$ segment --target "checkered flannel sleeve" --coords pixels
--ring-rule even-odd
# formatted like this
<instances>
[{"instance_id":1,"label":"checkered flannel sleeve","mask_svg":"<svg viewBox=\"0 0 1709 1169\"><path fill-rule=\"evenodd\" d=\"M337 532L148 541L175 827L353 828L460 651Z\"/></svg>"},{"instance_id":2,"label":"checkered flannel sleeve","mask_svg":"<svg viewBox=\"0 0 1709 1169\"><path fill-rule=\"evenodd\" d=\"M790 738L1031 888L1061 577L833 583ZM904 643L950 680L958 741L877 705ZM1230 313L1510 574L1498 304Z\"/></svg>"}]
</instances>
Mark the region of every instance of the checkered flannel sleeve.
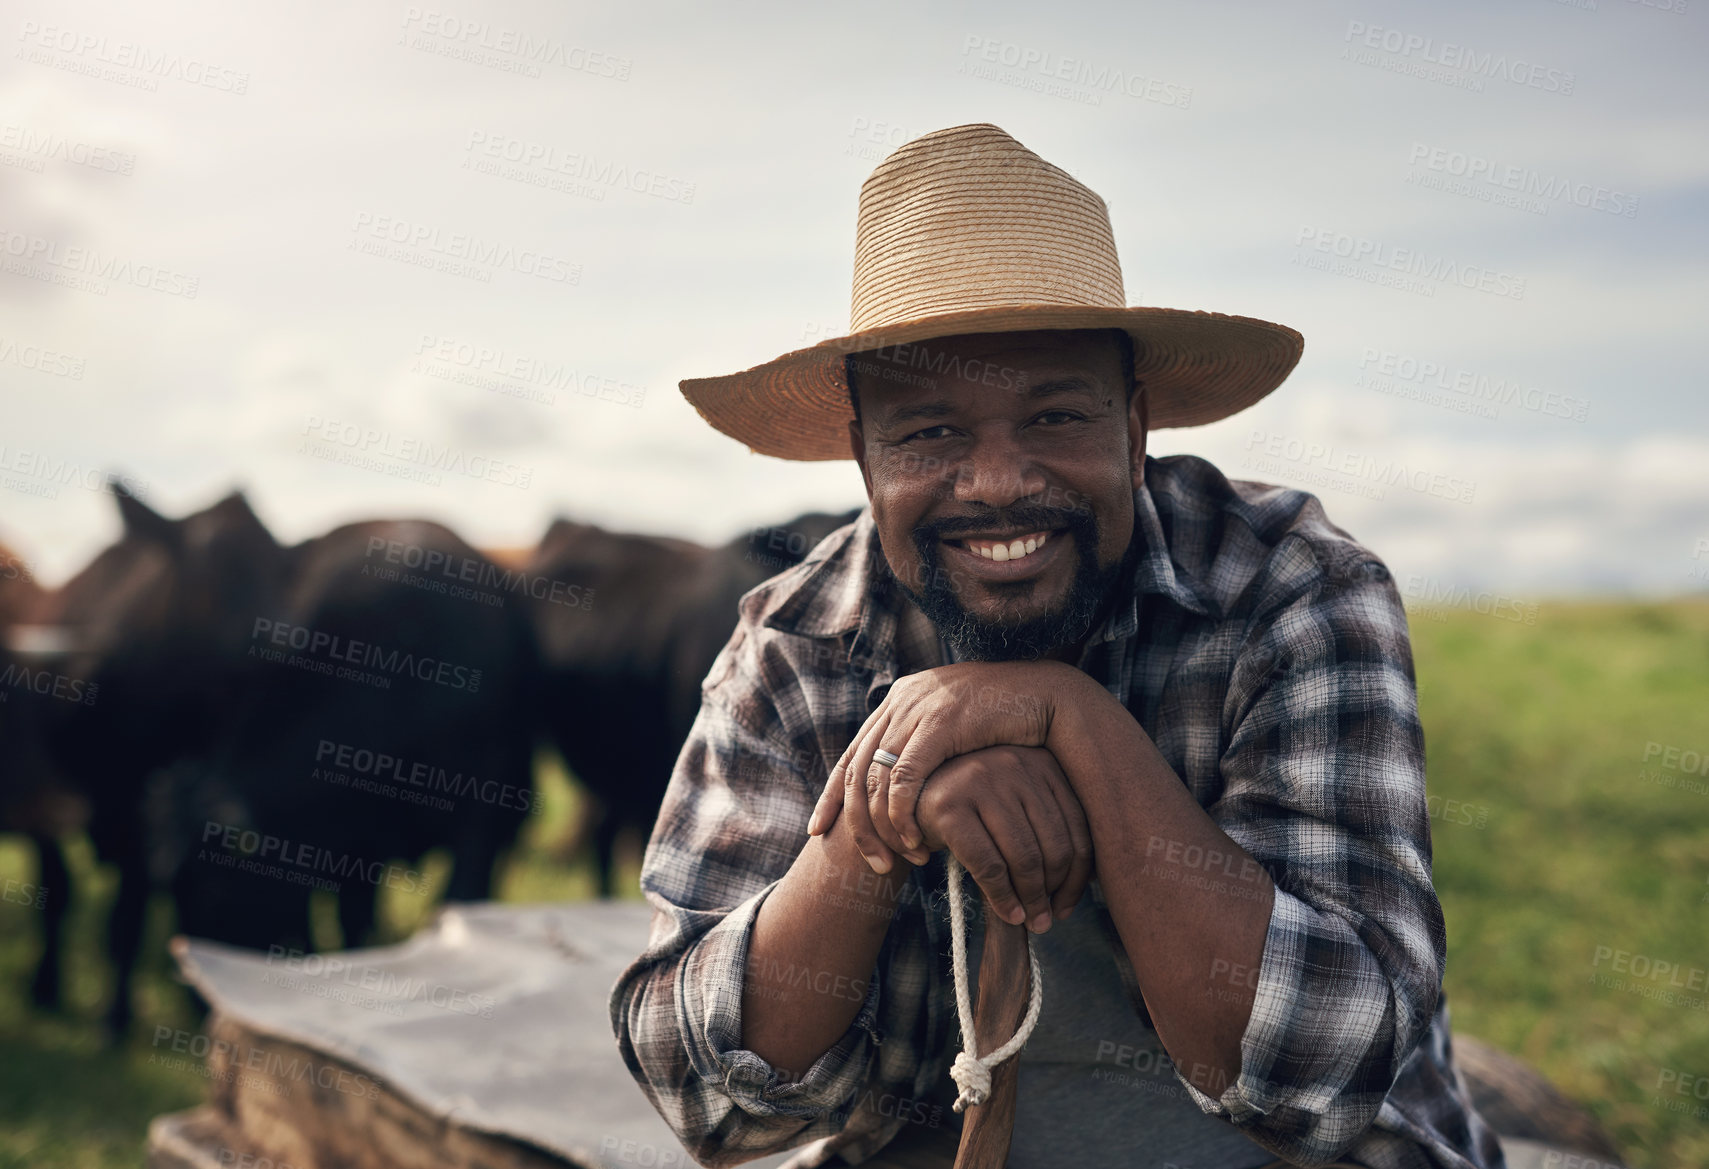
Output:
<instances>
[{"instance_id":1,"label":"checkered flannel sleeve","mask_svg":"<svg viewBox=\"0 0 1709 1169\"><path fill-rule=\"evenodd\" d=\"M1236 664L1225 711L1232 727L1221 765L1225 790L1209 811L1222 828L1272 874L1276 890L1252 1012L1242 1042L1241 1074L1216 1100L1186 1085L1204 1111L1227 1118L1286 1160L1313 1165L1337 1159L1372 1122L1406 1059L1430 1030L1446 955L1443 915L1431 882L1423 746L1405 612L1386 569L1369 559L1325 574L1254 622Z\"/></svg>"},{"instance_id":2,"label":"checkered flannel sleeve","mask_svg":"<svg viewBox=\"0 0 1709 1169\"><path fill-rule=\"evenodd\" d=\"M744 969L754 920L764 899L788 870L807 840L806 827L818 786L804 770L810 747L784 745L812 743L811 727L790 737L769 697L752 681L761 671L731 672L714 665L713 676L726 675L727 685L708 692L674 771L645 858L640 885L655 911L649 947L616 982L609 1005L620 1051L642 1090L696 1159L711 1166L731 1165L833 1134L846 1124L849 1104L877 1058L879 978L873 977L853 1026L812 1067L796 1077L741 1046ZM725 654L740 650L741 633Z\"/></svg>"}]
</instances>

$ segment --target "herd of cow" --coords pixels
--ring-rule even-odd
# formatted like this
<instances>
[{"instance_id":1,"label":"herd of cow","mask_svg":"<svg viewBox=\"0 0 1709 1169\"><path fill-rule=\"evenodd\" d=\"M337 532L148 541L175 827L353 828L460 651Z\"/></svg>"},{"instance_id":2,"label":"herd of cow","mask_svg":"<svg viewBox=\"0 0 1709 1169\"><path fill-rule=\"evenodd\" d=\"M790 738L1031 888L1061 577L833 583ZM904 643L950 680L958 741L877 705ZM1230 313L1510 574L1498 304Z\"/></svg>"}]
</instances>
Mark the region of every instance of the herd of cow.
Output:
<instances>
[{"instance_id":1,"label":"herd of cow","mask_svg":"<svg viewBox=\"0 0 1709 1169\"><path fill-rule=\"evenodd\" d=\"M450 852L449 900L483 899L532 805L535 745L554 744L600 809L591 830L603 894L610 894L614 842L625 827L650 828L673 764L699 706L699 684L734 627L739 595L788 566L856 514L811 513L714 547L557 520L530 553L485 554L435 522L381 520L350 524L291 547L278 543L239 493L182 519L167 519L115 484L123 536L59 589L44 589L5 548L0 559L0 831L27 835L38 854L43 951L30 992L42 1009L60 1005L62 932L72 890L62 840L81 830L119 877L106 935L113 980L107 1027L122 1036L131 1022L131 982L151 893L169 892L179 932L251 947L311 948L310 903L314 889L335 890L343 944L371 941L377 893L433 848Z\"/></svg>"}]
</instances>

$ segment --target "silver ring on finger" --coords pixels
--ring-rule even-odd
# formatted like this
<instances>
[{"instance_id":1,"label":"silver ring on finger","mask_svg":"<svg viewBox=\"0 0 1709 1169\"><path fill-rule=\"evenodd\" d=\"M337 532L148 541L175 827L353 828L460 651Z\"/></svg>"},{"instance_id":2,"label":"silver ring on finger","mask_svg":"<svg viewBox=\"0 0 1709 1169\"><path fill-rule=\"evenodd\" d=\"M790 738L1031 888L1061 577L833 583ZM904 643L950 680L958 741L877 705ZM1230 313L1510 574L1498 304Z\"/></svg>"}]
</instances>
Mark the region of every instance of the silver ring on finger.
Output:
<instances>
[{"instance_id":1,"label":"silver ring on finger","mask_svg":"<svg viewBox=\"0 0 1709 1169\"><path fill-rule=\"evenodd\" d=\"M873 759L873 763L886 767L893 767L899 760L899 756L884 749L879 749L874 752Z\"/></svg>"}]
</instances>

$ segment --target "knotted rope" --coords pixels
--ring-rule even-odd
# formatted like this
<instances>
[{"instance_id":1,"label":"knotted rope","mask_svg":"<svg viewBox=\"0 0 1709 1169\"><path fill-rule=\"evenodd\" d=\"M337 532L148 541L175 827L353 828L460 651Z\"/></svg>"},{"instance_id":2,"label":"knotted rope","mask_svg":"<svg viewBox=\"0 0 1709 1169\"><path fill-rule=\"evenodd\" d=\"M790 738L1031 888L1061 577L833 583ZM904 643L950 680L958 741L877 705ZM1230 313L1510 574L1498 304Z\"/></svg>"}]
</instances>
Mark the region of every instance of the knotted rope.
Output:
<instances>
[{"instance_id":1,"label":"knotted rope","mask_svg":"<svg viewBox=\"0 0 1709 1169\"><path fill-rule=\"evenodd\" d=\"M1042 987L1040 966L1032 938L1028 937L1028 954L1030 966L1030 1001L1026 1015L1009 1041L984 1057L977 1056L977 1038L967 972L965 908L962 897L961 864L950 854L946 865L951 929L952 967L963 1046L949 1072L960 1090L953 1110L960 1114L967 1107L980 1105L988 1098L992 1085L991 1070L1021 1050L1035 1028L1042 1004Z\"/></svg>"}]
</instances>

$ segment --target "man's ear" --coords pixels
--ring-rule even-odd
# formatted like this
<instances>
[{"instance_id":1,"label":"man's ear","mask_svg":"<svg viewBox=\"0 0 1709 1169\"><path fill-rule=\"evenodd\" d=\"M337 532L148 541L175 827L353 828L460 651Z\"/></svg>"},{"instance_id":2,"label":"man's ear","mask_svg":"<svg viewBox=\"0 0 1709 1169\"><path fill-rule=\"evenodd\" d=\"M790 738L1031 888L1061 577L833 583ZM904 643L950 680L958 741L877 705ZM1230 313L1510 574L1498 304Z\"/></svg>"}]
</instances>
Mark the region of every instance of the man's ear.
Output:
<instances>
[{"instance_id":1,"label":"man's ear","mask_svg":"<svg viewBox=\"0 0 1709 1169\"><path fill-rule=\"evenodd\" d=\"M1142 382L1137 382L1128 404L1128 428L1130 451L1130 476L1135 491L1144 487L1146 441L1149 425L1148 395Z\"/></svg>"},{"instance_id":2,"label":"man's ear","mask_svg":"<svg viewBox=\"0 0 1709 1169\"><path fill-rule=\"evenodd\" d=\"M863 430L859 421L851 419L848 423L849 442L852 454L861 472L867 497L870 504L873 494L872 479L867 463Z\"/></svg>"}]
</instances>

